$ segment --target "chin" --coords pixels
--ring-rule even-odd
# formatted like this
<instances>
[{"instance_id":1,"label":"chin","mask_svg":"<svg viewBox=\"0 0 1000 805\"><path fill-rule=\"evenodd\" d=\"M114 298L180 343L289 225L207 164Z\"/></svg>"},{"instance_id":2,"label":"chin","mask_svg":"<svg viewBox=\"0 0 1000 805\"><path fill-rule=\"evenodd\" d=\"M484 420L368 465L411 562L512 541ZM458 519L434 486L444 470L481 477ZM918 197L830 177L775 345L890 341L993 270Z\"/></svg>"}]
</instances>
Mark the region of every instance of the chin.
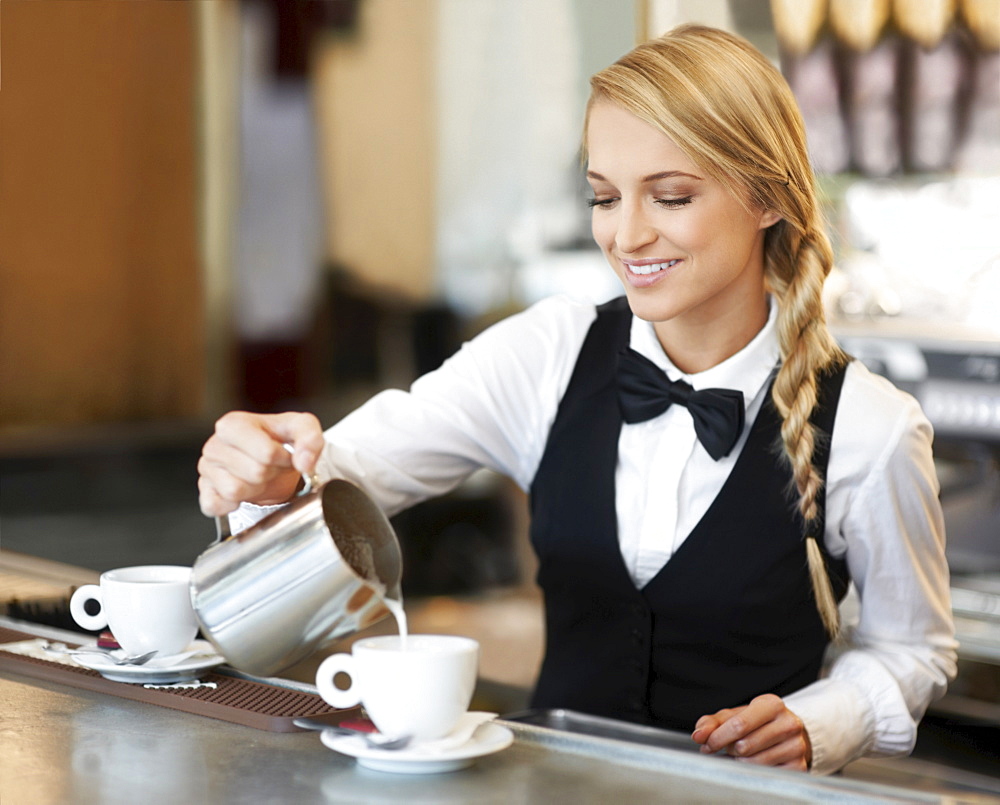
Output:
<instances>
[{"instance_id":1,"label":"chin","mask_svg":"<svg viewBox=\"0 0 1000 805\"><path fill-rule=\"evenodd\" d=\"M653 323L666 321L677 315L679 311L669 300L658 299L651 295L638 293L633 289L626 288L626 296L632 313L639 319Z\"/></svg>"}]
</instances>

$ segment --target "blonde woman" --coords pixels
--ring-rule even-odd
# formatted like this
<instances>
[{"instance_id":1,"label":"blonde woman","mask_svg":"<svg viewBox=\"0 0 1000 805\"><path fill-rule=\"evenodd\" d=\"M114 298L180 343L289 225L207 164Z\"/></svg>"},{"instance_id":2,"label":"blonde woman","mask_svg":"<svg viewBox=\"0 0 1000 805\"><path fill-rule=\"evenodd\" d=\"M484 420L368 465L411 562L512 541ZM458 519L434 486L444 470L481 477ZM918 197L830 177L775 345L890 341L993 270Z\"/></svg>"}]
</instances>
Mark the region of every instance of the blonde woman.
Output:
<instances>
[{"instance_id":1,"label":"blonde woman","mask_svg":"<svg viewBox=\"0 0 1000 805\"><path fill-rule=\"evenodd\" d=\"M545 300L485 331L408 391L385 391L324 433L312 415L231 413L220 419L199 463L202 511L211 516L236 510L236 528L290 497L302 471L347 478L363 486L390 514L453 488L480 466L507 474L531 494L532 533L546 609L546 651L532 703L688 731L705 752L723 751L749 762L828 773L861 756L910 752L920 717L956 672L942 519L931 451L931 429L914 400L842 354L826 329L819 295L832 255L821 226L800 116L782 76L747 42L715 29L686 26L639 47L593 78L584 136L595 240L624 286L624 297L597 307L559 297ZM851 581L860 599L860 620L842 629L837 608Z\"/></svg>"}]
</instances>

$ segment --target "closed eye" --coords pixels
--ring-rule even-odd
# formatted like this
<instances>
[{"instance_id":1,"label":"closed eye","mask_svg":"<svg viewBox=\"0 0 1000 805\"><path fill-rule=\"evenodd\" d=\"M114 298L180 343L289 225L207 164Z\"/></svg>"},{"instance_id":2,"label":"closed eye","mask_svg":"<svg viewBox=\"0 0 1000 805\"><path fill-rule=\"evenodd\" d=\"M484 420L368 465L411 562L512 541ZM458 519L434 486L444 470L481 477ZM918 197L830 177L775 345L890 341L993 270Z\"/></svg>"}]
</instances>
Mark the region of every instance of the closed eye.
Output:
<instances>
[{"instance_id":1,"label":"closed eye","mask_svg":"<svg viewBox=\"0 0 1000 805\"><path fill-rule=\"evenodd\" d=\"M693 202L694 196L689 194L689 196L673 199L661 198L655 199L655 203L669 209L677 209ZM590 208L608 208L618 201L619 197L587 199L587 206Z\"/></svg>"},{"instance_id":2,"label":"closed eye","mask_svg":"<svg viewBox=\"0 0 1000 805\"><path fill-rule=\"evenodd\" d=\"M678 208L691 203L693 200L693 194L685 197L673 199L668 199L662 198L656 199L656 203L667 208Z\"/></svg>"}]
</instances>

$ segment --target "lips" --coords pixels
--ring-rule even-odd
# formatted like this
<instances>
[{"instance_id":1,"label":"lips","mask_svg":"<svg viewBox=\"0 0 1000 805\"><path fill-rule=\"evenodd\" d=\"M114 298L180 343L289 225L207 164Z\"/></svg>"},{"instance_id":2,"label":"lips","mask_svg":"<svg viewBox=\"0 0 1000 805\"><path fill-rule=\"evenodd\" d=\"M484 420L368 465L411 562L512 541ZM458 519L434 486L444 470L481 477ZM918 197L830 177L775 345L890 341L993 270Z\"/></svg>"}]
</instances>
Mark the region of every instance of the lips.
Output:
<instances>
[{"instance_id":1,"label":"lips","mask_svg":"<svg viewBox=\"0 0 1000 805\"><path fill-rule=\"evenodd\" d=\"M627 262L625 264L631 273L639 275L646 275L665 270L674 266L681 262L679 259L673 259L668 261L639 264Z\"/></svg>"}]
</instances>

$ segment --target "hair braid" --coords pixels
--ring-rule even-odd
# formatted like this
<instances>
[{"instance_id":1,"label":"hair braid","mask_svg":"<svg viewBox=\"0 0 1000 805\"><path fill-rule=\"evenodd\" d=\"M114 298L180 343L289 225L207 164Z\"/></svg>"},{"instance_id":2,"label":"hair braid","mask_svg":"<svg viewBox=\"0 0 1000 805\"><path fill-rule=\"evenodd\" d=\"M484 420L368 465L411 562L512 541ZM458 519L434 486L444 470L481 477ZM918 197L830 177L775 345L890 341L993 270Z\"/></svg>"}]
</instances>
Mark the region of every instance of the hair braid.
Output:
<instances>
[{"instance_id":1,"label":"hair braid","mask_svg":"<svg viewBox=\"0 0 1000 805\"><path fill-rule=\"evenodd\" d=\"M826 328L822 303L822 285L831 264L829 243L821 230L814 230L805 236L792 235L789 249L772 251L771 284L779 305L777 328L783 361L772 390L772 397L782 419L781 436L784 452L790 464L794 486L798 496L797 509L804 522L807 560L818 611L828 633L834 638L839 630L839 612L822 553L817 542L824 535L816 533L819 517L817 498L825 482L812 461L819 434L809 420L818 402L818 376L824 370L838 366L846 359ZM775 279L783 275L789 278L785 283ZM783 256L788 262L781 266Z\"/></svg>"}]
</instances>

